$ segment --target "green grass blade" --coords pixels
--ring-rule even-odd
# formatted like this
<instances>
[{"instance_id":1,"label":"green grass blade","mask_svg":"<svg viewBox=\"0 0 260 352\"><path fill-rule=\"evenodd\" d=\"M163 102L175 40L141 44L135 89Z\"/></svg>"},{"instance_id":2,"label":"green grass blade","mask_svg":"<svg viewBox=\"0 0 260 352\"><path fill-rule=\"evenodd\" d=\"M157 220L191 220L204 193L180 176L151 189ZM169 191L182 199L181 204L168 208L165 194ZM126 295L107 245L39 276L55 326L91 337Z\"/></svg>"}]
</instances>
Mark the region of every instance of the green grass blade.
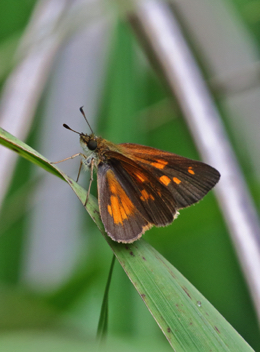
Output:
<instances>
[{"instance_id":1,"label":"green grass blade","mask_svg":"<svg viewBox=\"0 0 260 352\"><path fill-rule=\"evenodd\" d=\"M128 276L154 318L175 351L194 351L202 352L211 350L215 352L232 351L253 351L245 341L207 300L164 258L152 247L142 239L130 245L119 244L113 241L106 235L99 214L98 205L95 197L90 197L87 206L87 210L105 238ZM0 128L0 143L13 150L34 163L66 181L74 191L80 200L84 204L87 192L74 181L34 150L5 131Z\"/></svg>"},{"instance_id":2,"label":"green grass blade","mask_svg":"<svg viewBox=\"0 0 260 352\"><path fill-rule=\"evenodd\" d=\"M159 326L175 351L252 351L252 349L223 317L190 282L186 279L163 257L151 246L142 239L130 245L121 245L112 241L108 241L119 261Z\"/></svg>"},{"instance_id":3,"label":"green grass blade","mask_svg":"<svg viewBox=\"0 0 260 352\"><path fill-rule=\"evenodd\" d=\"M97 336L99 340L104 340L107 334L108 320L108 297L111 280L115 261L115 255L113 255L107 282L104 294L101 310L98 326L97 332Z\"/></svg>"},{"instance_id":4,"label":"green grass blade","mask_svg":"<svg viewBox=\"0 0 260 352\"><path fill-rule=\"evenodd\" d=\"M80 200L84 205L87 193L86 190L79 185L72 179L60 170L55 164L50 164L52 163L32 148L9 133L1 128L0 129L0 144L14 151L26 159L39 166L58 177L67 182L76 194ZM87 209L90 215L100 230L103 230L103 225L99 215L98 207L96 198L90 195L89 200L87 205Z\"/></svg>"}]
</instances>

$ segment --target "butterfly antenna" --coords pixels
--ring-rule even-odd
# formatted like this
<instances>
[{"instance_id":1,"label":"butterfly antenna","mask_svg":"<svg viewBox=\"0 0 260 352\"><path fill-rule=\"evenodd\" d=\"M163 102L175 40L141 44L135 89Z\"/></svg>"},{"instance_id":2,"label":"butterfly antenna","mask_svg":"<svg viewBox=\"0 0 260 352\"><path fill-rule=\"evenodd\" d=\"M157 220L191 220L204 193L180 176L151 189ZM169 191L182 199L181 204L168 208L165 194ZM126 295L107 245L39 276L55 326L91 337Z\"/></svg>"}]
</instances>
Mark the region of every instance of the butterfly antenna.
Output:
<instances>
[{"instance_id":1,"label":"butterfly antenna","mask_svg":"<svg viewBox=\"0 0 260 352\"><path fill-rule=\"evenodd\" d=\"M83 105L82 107L79 108L81 109L79 109L86 121L93 135L94 133L87 119L83 109Z\"/></svg>"},{"instance_id":2,"label":"butterfly antenna","mask_svg":"<svg viewBox=\"0 0 260 352\"><path fill-rule=\"evenodd\" d=\"M64 126L65 128L74 132L80 135L80 133L70 128L67 124L63 124L63 128Z\"/></svg>"}]
</instances>

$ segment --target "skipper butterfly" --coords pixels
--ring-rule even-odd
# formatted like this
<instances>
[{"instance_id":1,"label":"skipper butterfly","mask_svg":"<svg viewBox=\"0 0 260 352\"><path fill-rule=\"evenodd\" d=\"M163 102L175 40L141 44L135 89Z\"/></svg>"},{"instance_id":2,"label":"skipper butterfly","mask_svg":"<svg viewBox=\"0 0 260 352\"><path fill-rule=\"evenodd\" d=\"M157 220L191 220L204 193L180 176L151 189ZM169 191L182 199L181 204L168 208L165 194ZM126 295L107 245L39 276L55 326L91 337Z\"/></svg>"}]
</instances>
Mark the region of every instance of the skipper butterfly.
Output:
<instances>
[{"instance_id":1,"label":"skipper butterfly","mask_svg":"<svg viewBox=\"0 0 260 352\"><path fill-rule=\"evenodd\" d=\"M57 162L58 163L78 156L82 156L77 182L82 166L91 169L91 176L85 206L87 202L93 177L93 170L97 171L98 201L101 218L107 233L115 242L132 243L141 237L144 232L153 226L161 227L171 224L178 214L178 210L189 206L201 200L219 181L220 175L216 169L202 162L189 159L175 154L150 147L131 143L115 144L100 137L95 136L87 120L82 107L80 110L89 126L92 133L88 135L73 130L64 123L64 127L80 135L80 143L84 152L76 154L70 157Z\"/></svg>"}]
</instances>

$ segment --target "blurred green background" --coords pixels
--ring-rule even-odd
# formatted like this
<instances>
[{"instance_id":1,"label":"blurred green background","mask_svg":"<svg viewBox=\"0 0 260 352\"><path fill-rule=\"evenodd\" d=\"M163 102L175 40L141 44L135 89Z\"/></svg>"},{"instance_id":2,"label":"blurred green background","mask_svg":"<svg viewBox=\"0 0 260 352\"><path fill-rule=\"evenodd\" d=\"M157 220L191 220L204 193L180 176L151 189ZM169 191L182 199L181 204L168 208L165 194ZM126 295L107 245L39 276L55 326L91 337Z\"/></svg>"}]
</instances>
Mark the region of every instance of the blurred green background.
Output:
<instances>
[{"instance_id":1,"label":"blurred green background","mask_svg":"<svg viewBox=\"0 0 260 352\"><path fill-rule=\"evenodd\" d=\"M88 118L97 134L116 143L132 142L151 146L195 159L200 158L178 106L149 64L129 25L119 13L113 2L76 1L73 5L60 1L27 1L0 0L0 78L2 93L0 124L9 116L8 123L15 128L13 133L51 160L60 160L80 151L77 136L61 127L64 122L76 130L87 132L87 127L78 110L83 104ZM91 350L94 345L102 298L112 256L112 252L67 185L40 170L25 160L18 159L14 170L10 164L11 175L5 176L0 218L0 341L1 351L67 350L80 351ZM217 3L200 0L196 4L184 1L175 5L186 36L211 88L258 210L260 205L259 123L259 80L253 72L259 72L260 0L222 0ZM260 351L260 338L256 315L227 230L213 192L198 204L182 211L178 219L166 228L152 228L144 238L169 260L220 312L256 351ZM116 262L110 294L108 348L129 351L171 350L166 340L120 266ZM59 166L76 179L79 161L72 160ZM81 174L80 183L87 187L89 174ZM7 87L19 83L22 94ZM26 62L29 68L22 74L22 65ZM50 56L40 66L39 61L46 55Z\"/></svg>"}]
</instances>

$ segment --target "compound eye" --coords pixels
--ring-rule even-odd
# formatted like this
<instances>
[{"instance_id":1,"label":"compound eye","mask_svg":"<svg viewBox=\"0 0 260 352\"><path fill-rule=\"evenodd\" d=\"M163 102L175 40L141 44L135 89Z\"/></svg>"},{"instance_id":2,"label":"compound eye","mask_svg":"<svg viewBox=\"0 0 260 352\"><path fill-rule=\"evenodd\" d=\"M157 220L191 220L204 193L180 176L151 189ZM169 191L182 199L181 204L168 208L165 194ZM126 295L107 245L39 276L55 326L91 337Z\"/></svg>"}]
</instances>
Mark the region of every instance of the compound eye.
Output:
<instances>
[{"instance_id":1,"label":"compound eye","mask_svg":"<svg viewBox=\"0 0 260 352\"><path fill-rule=\"evenodd\" d=\"M97 144L96 140L90 140L87 144L88 148L91 150L95 150L97 148Z\"/></svg>"}]
</instances>

